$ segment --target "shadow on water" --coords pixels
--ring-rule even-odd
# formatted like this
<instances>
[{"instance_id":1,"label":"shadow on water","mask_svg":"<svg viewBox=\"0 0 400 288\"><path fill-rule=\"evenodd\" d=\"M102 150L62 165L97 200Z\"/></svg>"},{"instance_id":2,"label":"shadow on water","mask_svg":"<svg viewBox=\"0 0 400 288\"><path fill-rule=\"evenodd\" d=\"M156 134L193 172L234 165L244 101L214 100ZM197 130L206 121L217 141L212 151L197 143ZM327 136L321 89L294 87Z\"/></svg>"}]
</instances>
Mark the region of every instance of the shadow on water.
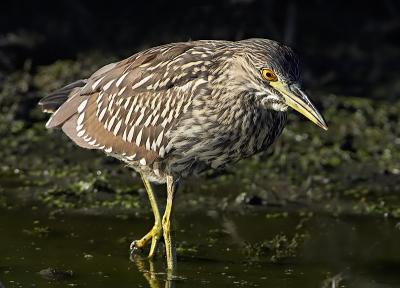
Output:
<instances>
[{"instance_id":1,"label":"shadow on water","mask_svg":"<svg viewBox=\"0 0 400 288\"><path fill-rule=\"evenodd\" d=\"M128 249L130 241L143 235L152 224L152 218L129 215L99 215L54 213L40 208L15 207L1 210L0 227L0 282L6 287L205 287L396 287L400 285L400 252L398 248L400 241L400 225L395 221L361 217L334 217L323 215L306 216L296 212L271 217L263 210L255 210L244 214L231 212L227 213L208 211L177 213L176 230L179 264L177 277L166 275L164 262L161 256L153 262L136 257L134 262L129 260Z\"/></svg>"}]
</instances>

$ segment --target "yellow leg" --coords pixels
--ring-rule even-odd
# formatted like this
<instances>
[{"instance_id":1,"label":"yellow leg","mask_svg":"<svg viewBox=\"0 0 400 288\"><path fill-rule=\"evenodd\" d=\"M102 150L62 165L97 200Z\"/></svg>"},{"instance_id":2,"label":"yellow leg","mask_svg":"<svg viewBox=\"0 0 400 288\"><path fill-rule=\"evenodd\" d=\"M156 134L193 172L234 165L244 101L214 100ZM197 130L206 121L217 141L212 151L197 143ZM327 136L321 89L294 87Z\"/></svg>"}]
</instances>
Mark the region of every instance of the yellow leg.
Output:
<instances>
[{"instance_id":1,"label":"yellow leg","mask_svg":"<svg viewBox=\"0 0 400 288\"><path fill-rule=\"evenodd\" d=\"M131 252L133 252L137 249L141 249L147 244L150 239L152 240L149 255L150 258L154 257L160 242L160 239L162 235L162 229L160 211L158 201L151 184L143 174L141 174L141 177L145 186L146 191L148 195L152 209L154 215L155 221L153 228L143 237L139 240L133 241L130 246Z\"/></svg>"},{"instance_id":2,"label":"yellow leg","mask_svg":"<svg viewBox=\"0 0 400 288\"><path fill-rule=\"evenodd\" d=\"M167 202L164 214L162 221L163 234L164 238L166 253L168 270L173 273L175 272L177 263L176 254L176 250L174 238L171 235L172 230L171 225L171 218L175 193L177 189L177 183L172 176L167 176Z\"/></svg>"}]
</instances>

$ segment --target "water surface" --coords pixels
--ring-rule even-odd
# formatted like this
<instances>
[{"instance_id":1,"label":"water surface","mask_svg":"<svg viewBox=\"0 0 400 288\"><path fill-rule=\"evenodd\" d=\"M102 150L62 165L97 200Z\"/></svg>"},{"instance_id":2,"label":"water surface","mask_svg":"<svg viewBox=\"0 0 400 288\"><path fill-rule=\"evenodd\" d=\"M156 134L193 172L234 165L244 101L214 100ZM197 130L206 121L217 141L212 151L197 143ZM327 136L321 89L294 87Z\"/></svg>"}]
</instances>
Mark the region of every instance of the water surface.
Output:
<instances>
[{"instance_id":1,"label":"water surface","mask_svg":"<svg viewBox=\"0 0 400 288\"><path fill-rule=\"evenodd\" d=\"M294 212L273 217L263 209L253 209L245 213L221 212L210 210L191 212L176 211L176 235L179 246L178 255L178 277L172 282L166 281L163 258L150 263L145 259L129 260L128 249L130 241L143 235L152 225L151 217L128 215L96 215L84 213L52 213L43 208L19 207L5 208L0 211L0 281L6 287L162 287L237 287L400 287L400 224L395 221L372 217L350 216L333 217L328 215L305 216L301 213ZM279 248L269 254L257 247L266 240L280 234L290 237L296 233L304 235L295 250L295 255L272 261L270 256L276 253L285 253L284 248L279 252Z\"/></svg>"}]
</instances>

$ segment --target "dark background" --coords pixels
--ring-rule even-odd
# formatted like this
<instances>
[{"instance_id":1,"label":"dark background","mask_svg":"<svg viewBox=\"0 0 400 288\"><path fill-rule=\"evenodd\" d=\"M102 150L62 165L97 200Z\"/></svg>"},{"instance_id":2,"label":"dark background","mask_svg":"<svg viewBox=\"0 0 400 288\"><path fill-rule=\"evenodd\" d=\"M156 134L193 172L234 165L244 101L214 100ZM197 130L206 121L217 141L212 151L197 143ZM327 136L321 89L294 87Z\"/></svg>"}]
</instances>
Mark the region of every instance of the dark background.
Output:
<instances>
[{"instance_id":1,"label":"dark background","mask_svg":"<svg viewBox=\"0 0 400 288\"><path fill-rule=\"evenodd\" d=\"M141 49L164 43L194 39L217 39L236 40L254 37L269 38L284 42L292 46L299 52L306 68L305 80L308 84L334 93L382 99L393 99L399 95L400 88L398 83L400 60L399 44L400 40L400 4L395 0L372 1L324 1L320 0L304 1L244 0L164 1L160 0L144 1L72 1L8 1L1 4L0 21L0 69L3 75L21 67L27 59L31 59L33 67L50 64L59 59L76 59L77 55L95 51L121 58L128 56ZM383 92L379 88L383 85L393 87Z\"/></svg>"}]
</instances>

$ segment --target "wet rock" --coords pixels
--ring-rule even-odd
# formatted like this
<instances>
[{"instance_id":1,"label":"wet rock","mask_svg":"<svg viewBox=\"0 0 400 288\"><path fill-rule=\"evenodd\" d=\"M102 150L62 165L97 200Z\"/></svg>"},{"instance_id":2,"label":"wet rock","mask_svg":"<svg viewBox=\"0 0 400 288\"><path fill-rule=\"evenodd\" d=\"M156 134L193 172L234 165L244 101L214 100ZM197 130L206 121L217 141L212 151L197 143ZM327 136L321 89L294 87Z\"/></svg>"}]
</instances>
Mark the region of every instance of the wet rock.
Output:
<instances>
[{"instance_id":1,"label":"wet rock","mask_svg":"<svg viewBox=\"0 0 400 288\"><path fill-rule=\"evenodd\" d=\"M240 205L244 205L259 206L264 204L264 200L260 197L256 195L249 195L246 193L242 193L238 195L235 200L235 203Z\"/></svg>"},{"instance_id":2,"label":"wet rock","mask_svg":"<svg viewBox=\"0 0 400 288\"><path fill-rule=\"evenodd\" d=\"M84 254L84 258L87 260L91 260L94 256L90 254Z\"/></svg>"},{"instance_id":3,"label":"wet rock","mask_svg":"<svg viewBox=\"0 0 400 288\"><path fill-rule=\"evenodd\" d=\"M73 277L73 273L72 270L64 270L56 268L53 268L49 267L49 268L41 270L39 273L42 277L49 280L53 280L60 281L69 279Z\"/></svg>"}]
</instances>

